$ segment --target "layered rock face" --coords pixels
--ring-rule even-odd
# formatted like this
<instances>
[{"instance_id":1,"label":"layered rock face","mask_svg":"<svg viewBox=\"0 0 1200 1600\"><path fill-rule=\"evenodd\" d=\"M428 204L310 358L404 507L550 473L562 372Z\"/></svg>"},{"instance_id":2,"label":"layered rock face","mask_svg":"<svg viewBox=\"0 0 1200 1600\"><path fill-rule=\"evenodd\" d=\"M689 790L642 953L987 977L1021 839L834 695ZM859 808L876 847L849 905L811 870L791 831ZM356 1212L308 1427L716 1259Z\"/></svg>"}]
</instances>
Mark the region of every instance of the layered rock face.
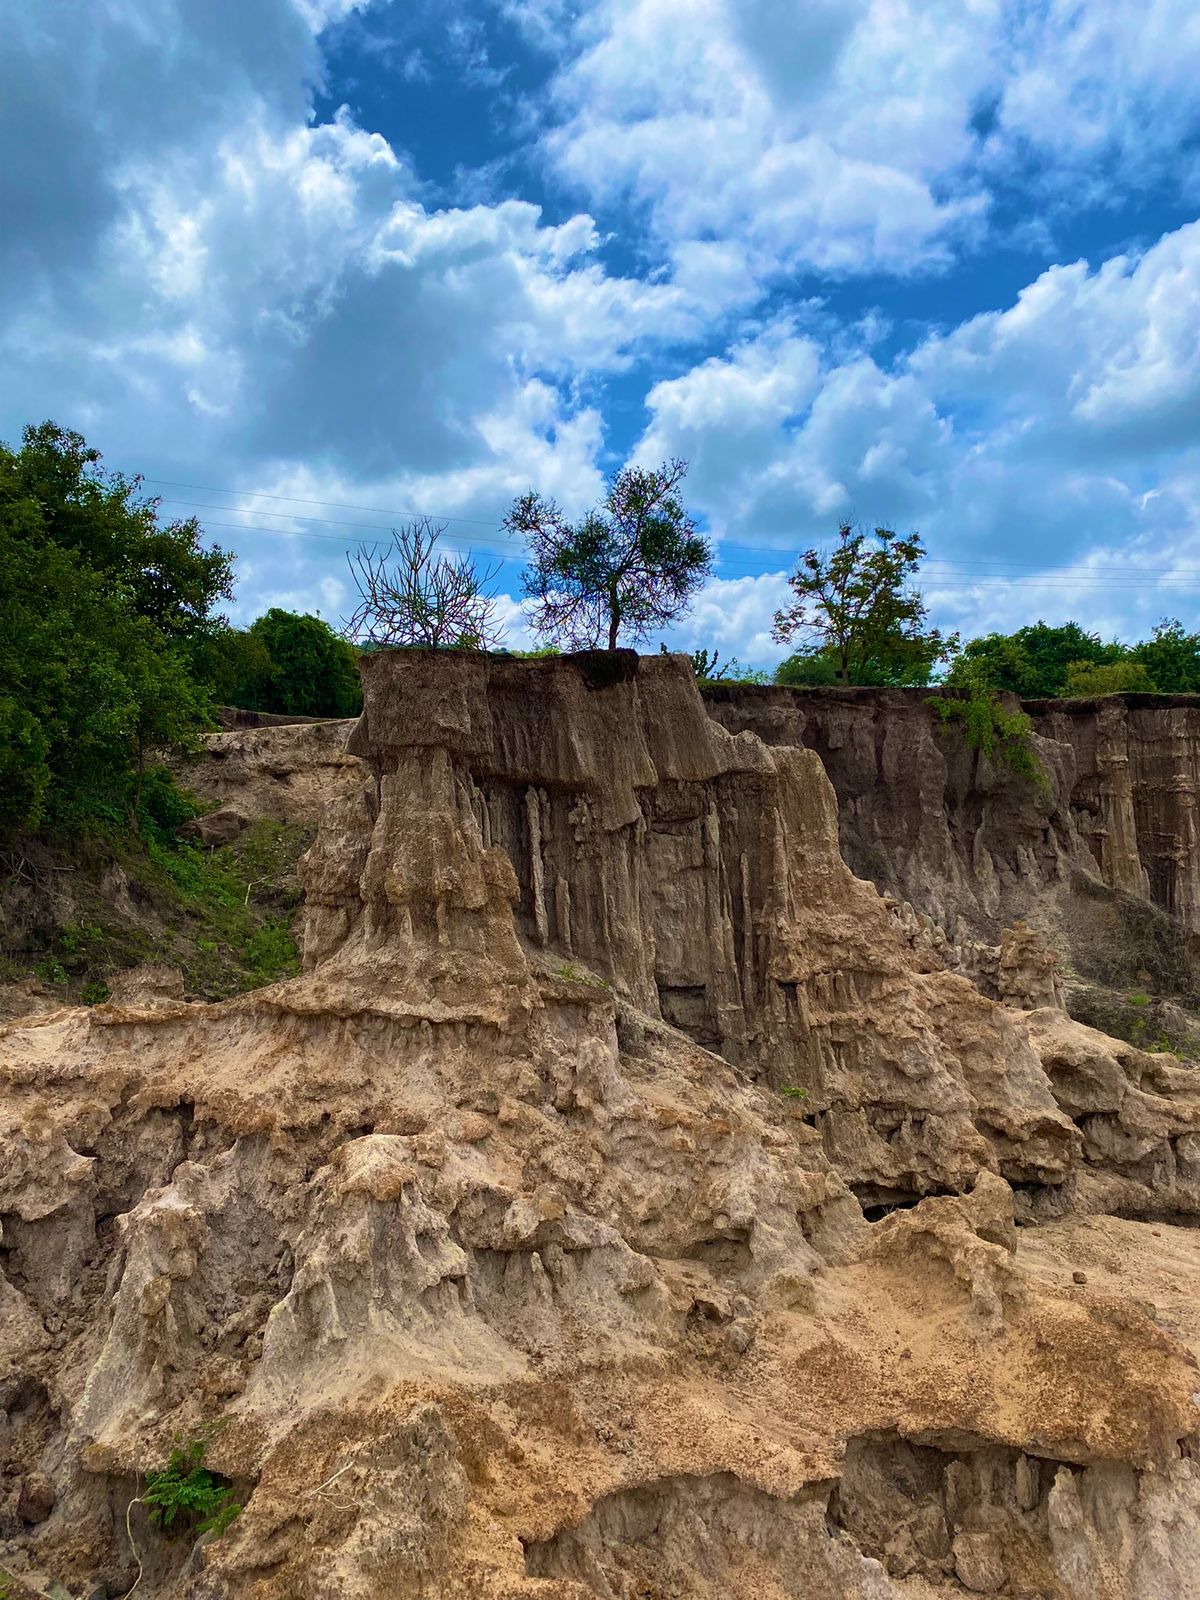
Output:
<instances>
[{"instance_id":1,"label":"layered rock face","mask_svg":"<svg viewBox=\"0 0 1200 1600\"><path fill-rule=\"evenodd\" d=\"M925 690L790 690L716 687L705 692L711 714L733 732L752 731L772 746L811 748L820 755L839 800L841 848L852 868L929 920L978 976L976 945L997 946L1001 931L1020 919L1036 927L1085 977L1136 987L1139 969L1147 968L1163 987L1193 1001L1200 992L1200 859L1196 815L1200 776L1200 703L1188 697L1122 696L1086 701L1033 701L1024 706L1034 723L1033 745L1046 779L1040 787L970 749L955 724L943 728Z\"/></svg>"},{"instance_id":2,"label":"layered rock face","mask_svg":"<svg viewBox=\"0 0 1200 1600\"><path fill-rule=\"evenodd\" d=\"M265 815L290 823L316 826L331 801L358 790L365 776L361 763L347 752L346 745L355 725L355 720L271 719L251 712L254 722L205 737L199 757L178 762L178 776L190 789L227 810L243 816Z\"/></svg>"},{"instance_id":3,"label":"layered rock face","mask_svg":"<svg viewBox=\"0 0 1200 1600\"><path fill-rule=\"evenodd\" d=\"M404 652L370 658L352 756L366 763L362 789L334 796L306 865L306 972L299 979L218 1005L187 1005L160 988L94 1008L55 1011L0 1031L1 1534L16 1588L206 1600L391 1600L439 1596L501 1600L926 1600L950 1594L1163 1600L1190 1592L1200 1551L1200 1478L1196 1470L1200 1281L1199 1097L1189 1069L1103 1038L1056 1010L1053 981L1031 1011L988 1000L841 859L834 793L816 752L727 731L706 713L685 660L612 656L528 662ZM245 1508L219 1540L169 1537L147 1521L139 1475L217 1421L207 1459ZM1019 936L1007 951L1010 972L1033 970Z\"/></svg>"}]
</instances>

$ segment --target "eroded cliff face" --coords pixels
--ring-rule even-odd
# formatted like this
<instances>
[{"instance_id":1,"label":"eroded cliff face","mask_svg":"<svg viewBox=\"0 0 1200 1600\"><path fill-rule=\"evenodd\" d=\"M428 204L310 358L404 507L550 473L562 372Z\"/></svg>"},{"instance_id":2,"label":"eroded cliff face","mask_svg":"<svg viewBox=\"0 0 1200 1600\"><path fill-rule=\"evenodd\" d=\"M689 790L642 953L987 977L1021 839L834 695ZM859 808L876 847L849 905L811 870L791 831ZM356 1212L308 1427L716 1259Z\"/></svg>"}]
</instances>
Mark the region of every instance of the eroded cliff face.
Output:
<instances>
[{"instance_id":1,"label":"eroded cliff face","mask_svg":"<svg viewBox=\"0 0 1200 1600\"><path fill-rule=\"evenodd\" d=\"M1033 745L1046 779L1040 787L970 749L955 725L943 727L924 690L790 690L716 687L705 692L710 713L732 732L752 731L772 746L809 748L819 754L838 797L841 847L851 867L931 923L940 952L996 992L995 964L1002 932L1020 920L1036 928L1080 977L1127 988L1158 987L1192 1005L1200 998L1200 853L1195 820L1200 779L1200 703L1188 697L1122 696L1086 701L1033 701L1024 706L1034 723Z\"/></svg>"},{"instance_id":2,"label":"eroded cliff face","mask_svg":"<svg viewBox=\"0 0 1200 1600\"><path fill-rule=\"evenodd\" d=\"M362 790L333 799L306 865L306 974L220 1005L186 1005L151 983L104 1007L56 1011L0 1031L2 1561L30 1594L52 1573L76 1592L245 1600L424 1597L919 1600L954 1593L1145 1600L1188 1594L1200 1552L1200 1482L1195 1463L1200 1318L1200 1099L1190 1069L1095 1035L1050 1003L1021 1011L988 1000L841 859L834 794L817 753L726 731L706 714L684 659L586 658L525 662L403 653L370 659L354 752L370 769ZM217 1542L164 1538L137 1503L138 1475L219 1416L209 1463L229 1477L246 1509Z\"/></svg>"}]
</instances>

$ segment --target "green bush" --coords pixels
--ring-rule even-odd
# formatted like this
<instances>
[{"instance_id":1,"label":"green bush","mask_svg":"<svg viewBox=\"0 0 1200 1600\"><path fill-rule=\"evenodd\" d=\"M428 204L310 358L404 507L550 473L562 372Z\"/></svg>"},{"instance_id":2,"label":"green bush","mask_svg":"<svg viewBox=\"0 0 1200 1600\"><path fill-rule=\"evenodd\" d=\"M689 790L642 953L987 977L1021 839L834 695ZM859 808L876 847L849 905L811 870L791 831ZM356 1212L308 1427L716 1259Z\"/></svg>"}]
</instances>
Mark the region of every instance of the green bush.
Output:
<instances>
[{"instance_id":1,"label":"green bush","mask_svg":"<svg viewBox=\"0 0 1200 1600\"><path fill-rule=\"evenodd\" d=\"M1068 665L1064 692L1065 696L1084 697L1129 692L1152 692L1155 686L1145 665L1139 661L1123 659L1109 663L1075 662Z\"/></svg>"},{"instance_id":2,"label":"green bush","mask_svg":"<svg viewBox=\"0 0 1200 1600\"><path fill-rule=\"evenodd\" d=\"M180 788L169 771L162 767L152 767L143 774L139 798L138 815L138 827L142 835L161 844L175 843L178 827L201 813L202 808L194 796Z\"/></svg>"},{"instance_id":3,"label":"green bush","mask_svg":"<svg viewBox=\"0 0 1200 1600\"><path fill-rule=\"evenodd\" d=\"M173 1529L176 1519L181 1519L191 1533L221 1535L243 1508L233 1499L231 1481L202 1465L211 1433L207 1437L178 1444L171 1452L165 1468L147 1474L147 1482L140 1498L148 1508L150 1520L165 1529Z\"/></svg>"},{"instance_id":4,"label":"green bush","mask_svg":"<svg viewBox=\"0 0 1200 1600\"><path fill-rule=\"evenodd\" d=\"M295 976L299 970L299 953L293 936L285 923L273 920L267 922L247 938L242 947L242 955L248 963L257 982L266 984L284 977Z\"/></svg>"},{"instance_id":5,"label":"green bush","mask_svg":"<svg viewBox=\"0 0 1200 1600\"><path fill-rule=\"evenodd\" d=\"M990 760L1006 765L1014 774L1043 788L1047 787L1047 776L1031 745L1032 720L1021 711L1007 711L999 695L993 691L974 688L967 699L952 699L939 696L931 697L928 703L937 710L943 730L953 725L960 727L968 746Z\"/></svg>"}]
</instances>

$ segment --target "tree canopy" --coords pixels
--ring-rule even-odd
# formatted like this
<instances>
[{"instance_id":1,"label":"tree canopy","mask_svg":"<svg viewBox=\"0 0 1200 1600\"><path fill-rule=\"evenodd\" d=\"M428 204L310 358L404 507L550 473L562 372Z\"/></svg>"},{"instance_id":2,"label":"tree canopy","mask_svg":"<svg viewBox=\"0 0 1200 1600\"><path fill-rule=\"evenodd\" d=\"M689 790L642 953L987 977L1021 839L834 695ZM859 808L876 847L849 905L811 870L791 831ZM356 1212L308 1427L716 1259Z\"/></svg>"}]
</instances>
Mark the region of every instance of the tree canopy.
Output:
<instances>
[{"instance_id":1,"label":"tree canopy","mask_svg":"<svg viewBox=\"0 0 1200 1600\"><path fill-rule=\"evenodd\" d=\"M347 717L357 715L362 704L356 654L353 648L319 617L272 608L252 624L239 651L241 672L245 675L237 686L235 703L249 709L292 715Z\"/></svg>"},{"instance_id":2,"label":"tree canopy","mask_svg":"<svg viewBox=\"0 0 1200 1600\"><path fill-rule=\"evenodd\" d=\"M948 685L1009 691L1025 699L1138 691L1169 693L1200 693L1200 634L1187 632L1177 619L1165 619L1154 628L1152 638L1127 646L1116 640L1105 642L1073 621L1053 627L1041 621L1007 634L994 633L966 642L947 675Z\"/></svg>"},{"instance_id":3,"label":"tree canopy","mask_svg":"<svg viewBox=\"0 0 1200 1600\"><path fill-rule=\"evenodd\" d=\"M901 537L882 526L870 533L843 523L831 552L811 548L803 554L789 582L795 599L775 614L774 636L785 643L800 635L808 646L781 665L776 680L785 683L927 683L936 664L949 658L957 646L957 636L944 637L939 630L926 628L927 608L913 580L926 551L918 534Z\"/></svg>"},{"instance_id":4,"label":"tree canopy","mask_svg":"<svg viewBox=\"0 0 1200 1600\"><path fill-rule=\"evenodd\" d=\"M1055 627L1040 621L1007 635L994 633L966 642L945 679L951 685L1010 691L1024 698L1053 697L1065 693L1068 670L1072 664L1083 663L1099 666L1118 660L1122 650L1118 644L1103 644L1097 634L1088 633L1074 621Z\"/></svg>"},{"instance_id":5,"label":"tree canopy","mask_svg":"<svg viewBox=\"0 0 1200 1600\"><path fill-rule=\"evenodd\" d=\"M22 518L30 536L75 554L82 568L108 576L136 611L169 639L190 639L208 627L215 606L232 595L232 556L220 547L204 548L196 518L159 521L159 499L140 496L141 479L102 469L100 453L79 434L50 422L24 428L22 448L16 452L0 445L0 501L6 519Z\"/></svg>"},{"instance_id":6,"label":"tree canopy","mask_svg":"<svg viewBox=\"0 0 1200 1600\"><path fill-rule=\"evenodd\" d=\"M530 560L524 576L524 594L533 601L532 623L540 637L571 648L616 647L622 636L637 643L678 617L711 570L712 550L685 509L679 491L688 463L674 458L658 468L626 467L611 479L603 504L572 524L554 501L531 491L517 499L504 521L505 530L527 540Z\"/></svg>"},{"instance_id":7,"label":"tree canopy","mask_svg":"<svg viewBox=\"0 0 1200 1600\"><path fill-rule=\"evenodd\" d=\"M6 833L47 824L73 828L120 817L136 805L148 750L191 740L208 724L209 697L192 674L188 641L210 625L212 604L230 588L230 562L224 552L203 551L195 524L158 525L155 503L138 500L136 483L102 470L99 455L77 435L48 424L26 430L20 451L0 444L0 824Z\"/></svg>"}]
</instances>

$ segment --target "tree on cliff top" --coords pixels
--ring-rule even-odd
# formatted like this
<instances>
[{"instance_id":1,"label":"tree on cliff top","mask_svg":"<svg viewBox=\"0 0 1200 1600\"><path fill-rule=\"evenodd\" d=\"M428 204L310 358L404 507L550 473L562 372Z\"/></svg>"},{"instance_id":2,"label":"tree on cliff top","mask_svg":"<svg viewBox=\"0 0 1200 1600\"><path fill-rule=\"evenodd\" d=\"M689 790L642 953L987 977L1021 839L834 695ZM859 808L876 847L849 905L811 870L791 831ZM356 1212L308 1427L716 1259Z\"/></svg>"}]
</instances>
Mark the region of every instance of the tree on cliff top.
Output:
<instances>
[{"instance_id":1,"label":"tree on cliff top","mask_svg":"<svg viewBox=\"0 0 1200 1600\"><path fill-rule=\"evenodd\" d=\"M1117 643L1106 644L1073 621L1053 627L1040 620L1009 635L995 633L967 641L946 677L948 685L1008 691L1024 698L1056 697L1066 692L1068 672L1072 666L1113 664L1122 658L1123 647Z\"/></svg>"},{"instance_id":2,"label":"tree on cliff top","mask_svg":"<svg viewBox=\"0 0 1200 1600\"><path fill-rule=\"evenodd\" d=\"M356 651L320 617L272 608L252 623L247 638L262 649L266 659L266 675L248 686L257 690L258 703L247 708L285 714L348 717L358 715L362 704ZM239 699L238 704L247 703L254 695Z\"/></svg>"},{"instance_id":3,"label":"tree on cliff top","mask_svg":"<svg viewBox=\"0 0 1200 1600\"><path fill-rule=\"evenodd\" d=\"M526 538L531 558L524 577L524 595L533 601L532 624L539 636L572 648L616 647L622 634L636 643L680 615L711 569L711 548L686 512L678 491L688 463L674 458L657 469L628 466L614 476L602 504L572 525L554 502L531 491L517 499L504 522L505 531Z\"/></svg>"},{"instance_id":4,"label":"tree on cliff top","mask_svg":"<svg viewBox=\"0 0 1200 1600\"><path fill-rule=\"evenodd\" d=\"M871 533L842 524L835 547L828 554L813 548L805 552L789 582L796 599L775 613L774 637L788 643L799 633L807 642L809 655L821 657L832 665L834 680L842 685L881 682L927 683L932 668L957 650L957 635L945 637L936 629L926 630L927 607L912 580L925 553L919 534L902 537L883 527Z\"/></svg>"},{"instance_id":5,"label":"tree on cliff top","mask_svg":"<svg viewBox=\"0 0 1200 1600\"><path fill-rule=\"evenodd\" d=\"M378 556L366 545L347 557L359 597L359 605L346 625L347 634L370 646L490 649L500 642L502 629L495 615L496 601L486 588L499 573L498 562L481 573L469 556L443 554L437 546L446 526L422 516L393 533L391 545Z\"/></svg>"}]
</instances>

